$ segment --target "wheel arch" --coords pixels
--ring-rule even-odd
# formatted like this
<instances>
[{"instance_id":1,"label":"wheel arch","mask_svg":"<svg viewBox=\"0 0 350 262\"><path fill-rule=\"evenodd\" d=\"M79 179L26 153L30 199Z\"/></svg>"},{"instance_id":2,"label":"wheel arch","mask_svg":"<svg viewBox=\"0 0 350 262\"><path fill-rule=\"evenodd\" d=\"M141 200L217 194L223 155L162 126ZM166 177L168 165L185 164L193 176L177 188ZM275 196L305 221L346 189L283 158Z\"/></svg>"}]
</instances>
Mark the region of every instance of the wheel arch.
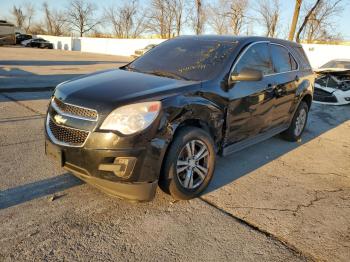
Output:
<instances>
[{"instance_id":1,"label":"wheel arch","mask_svg":"<svg viewBox=\"0 0 350 262\"><path fill-rule=\"evenodd\" d=\"M310 109L312 102L312 95L308 93L304 95L301 101L307 102L305 103L307 104L309 109Z\"/></svg>"}]
</instances>

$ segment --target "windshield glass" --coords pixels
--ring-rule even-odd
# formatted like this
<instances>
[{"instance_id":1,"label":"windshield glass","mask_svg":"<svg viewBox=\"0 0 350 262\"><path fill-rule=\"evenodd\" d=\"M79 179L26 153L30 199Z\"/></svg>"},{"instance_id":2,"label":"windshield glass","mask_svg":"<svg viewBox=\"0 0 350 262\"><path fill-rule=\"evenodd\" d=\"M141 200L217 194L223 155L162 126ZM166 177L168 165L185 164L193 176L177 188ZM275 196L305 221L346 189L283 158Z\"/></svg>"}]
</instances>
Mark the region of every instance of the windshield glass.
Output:
<instances>
[{"instance_id":1,"label":"windshield glass","mask_svg":"<svg viewBox=\"0 0 350 262\"><path fill-rule=\"evenodd\" d=\"M322 68L337 68L346 69L350 69L350 61L343 61L337 60L334 60L330 61L321 67Z\"/></svg>"},{"instance_id":2,"label":"windshield glass","mask_svg":"<svg viewBox=\"0 0 350 262\"><path fill-rule=\"evenodd\" d=\"M186 39L179 38L167 41L152 49L143 56L129 64L127 69L139 72L158 75L167 77L187 80L200 81L212 79L216 77L223 69L232 56L231 55L233 50L237 44L236 42L229 42L210 40Z\"/></svg>"}]
</instances>

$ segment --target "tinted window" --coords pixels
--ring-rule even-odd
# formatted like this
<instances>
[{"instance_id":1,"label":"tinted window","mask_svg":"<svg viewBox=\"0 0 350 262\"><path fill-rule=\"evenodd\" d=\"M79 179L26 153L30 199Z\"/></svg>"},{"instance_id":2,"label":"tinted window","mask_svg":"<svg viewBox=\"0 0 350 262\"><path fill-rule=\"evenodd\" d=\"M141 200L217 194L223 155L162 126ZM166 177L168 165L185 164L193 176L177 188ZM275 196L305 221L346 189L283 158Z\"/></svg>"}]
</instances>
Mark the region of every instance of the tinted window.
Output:
<instances>
[{"instance_id":1,"label":"tinted window","mask_svg":"<svg viewBox=\"0 0 350 262\"><path fill-rule=\"evenodd\" d=\"M292 66L292 70L297 70L298 68L297 62L295 61L294 57L290 54L289 53L291 65Z\"/></svg>"},{"instance_id":2,"label":"tinted window","mask_svg":"<svg viewBox=\"0 0 350 262\"><path fill-rule=\"evenodd\" d=\"M167 41L153 48L144 55L130 64L126 69L152 74L191 80L206 80L215 78L218 74L222 72L224 68L232 58L232 52L236 46L236 42L229 42L213 40L202 40L194 39L179 38Z\"/></svg>"},{"instance_id":3,"label":"tinted window","mask_svg":"<svg viewBox=\"0 0 350 262\"><path fill-rule=\"evenodd\" d=\"M293 54L297 59L302 70L303 69L311 69L311 67L309 63L308 59L302 47L300 46L295 46L291 48L294 50Z\"/></svg>"},{"instance_id":4,"label":"tinted window","mask_svg":"<svg viewBox=\"0 0 350 262\"><path fill-rule=\"evenodd\" d=\"M290 56L288 50L282 46L276 45L271 44L271 51L274 67L276 73L280 73L290 71L292 70L292 64L291 66Z\"/></svg>"},{"instance_id":5,"label":"tinted window","mask_svg":"<svg viewBox=\"0 0 350 262\"><path fill-rule=\"evenodd\" d=\"M248 49L240 59L235 68L234 69L234 73L238 73L244 68L249 68L258 70L262 71L264 75L272 74L273 70L269 52L268 48L268 44L264 43L260 43L262 44L256 44L248 48Z\"/></svg>"}]
</instances>

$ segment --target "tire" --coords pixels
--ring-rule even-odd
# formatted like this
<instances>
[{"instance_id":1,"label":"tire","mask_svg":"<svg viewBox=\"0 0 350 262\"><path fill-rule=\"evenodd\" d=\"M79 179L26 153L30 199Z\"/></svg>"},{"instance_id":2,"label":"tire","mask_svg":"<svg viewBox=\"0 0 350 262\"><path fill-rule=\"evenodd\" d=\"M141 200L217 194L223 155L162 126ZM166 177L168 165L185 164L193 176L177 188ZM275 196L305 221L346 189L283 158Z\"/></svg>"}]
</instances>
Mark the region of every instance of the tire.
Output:
<instances>
[{"instance_id":1,"label":"tire","mask_svg":"<svg viewBox=\"0 0 350 262\"><path fill-rule=\"evenodd\" d=\"M163 191L171 195L174 199L181 200L188 200L199 196L208 186L213 176L215 167L215 158L216 156L213 139L204 130L196 127L184 127L179 132L174 139L167 153L160 178L159 185ZM194 144L194 155L192 152L192 147ZM193 157L197 154L197 158Z\"/></svg>"},{"instance_id":2,"label":"tire","mask_svg":"<svg viewBox=\"0 0 350 262\"><path fill-rule=\"evenodd\" d=\"M285 140L293 142L298 141L301 137L306 126L308 116L309 108L306 102L302 101L301 101L294 115L291 123L288 129L282 133L282 136Z\"/></svg>"}]
</instances>

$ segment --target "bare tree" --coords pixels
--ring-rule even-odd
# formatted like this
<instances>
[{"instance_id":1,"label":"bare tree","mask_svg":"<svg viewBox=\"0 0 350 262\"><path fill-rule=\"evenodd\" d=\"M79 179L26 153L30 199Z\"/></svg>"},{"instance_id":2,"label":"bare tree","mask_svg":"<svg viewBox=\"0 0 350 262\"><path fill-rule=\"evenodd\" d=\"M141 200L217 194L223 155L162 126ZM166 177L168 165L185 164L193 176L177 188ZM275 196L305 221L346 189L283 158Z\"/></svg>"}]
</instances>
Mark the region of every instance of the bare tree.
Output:
<instances>
[{"instance_id":1,"label":"bare tree","mask_svg":"<svg viewBox=\"0 0 350 262\"><path fill-rule=\"evenodd\" d=\"M235 1L231 1L230 8L229 8L227 13L226 14L230 21L231 27L234 35L240 35L244 24L245 14L246 11L248 6L248 0L233 0Z\"/></svg>"},{"instance_id":2,"label":"bare tree","mask_svg":"<svg viewBox=\"0 0 350 262\"><path fill-rule=\"evenodd\" d=\"M172 10L173 14L174 12L175 27L176 35L179 36L182 29L182 27L184 23L187 19L186 8L186 1L184 0L171 0L170 3Z\"/></svg>"},{"instance_id":3,"label":"bare tree","mask_svg":"<svg viewBox=\"0 0 350 262\"><path fill-rule=\"evenodd\" d=\"M170 38L172 35L174 28L175 15L173 11L174 11L171 4L171 0L152 0L150 10L149 9L147 28L151 31L156 33L157 34L162 38Z\"/></svg>"},{"instance_id":4,"label":"bare tree","mask_svg":"<svg viewBox=\"0 0 350 262\"><path fill-rule=\"evenodd\" d=\"M48 3L44 1L43 5L44 19L45 30L47 34L58 36L65 34L67 32L66 28L67 24L65 18L64 13L59 11L52 11L49 7Z\"/></svg>"},{"instance_id":5,"label":"bare tree","mask_svg":"<svg viewBox=\"0 0 350 262\"><path fill-rule=\"evenodd\" d=\"M101 21L96 20L94 16L95 16L96 6L90 2L89 2L82 0L72 0L70 3L69 8L68 6L66 14L67 17L67 21L70 25L72 30L78 32L80 36L81 37L88 32L94 29L100 22Z\"/></svg>"},{"instance_id":6,"label":"bare tree","mask_svg":"<svg viewBox=\"0 0 350 262\"><path fill-rule=\"evenodd\" d=\"M213 30L218 34L223 34L232 33L236 35L242 35L243 27L247 22L246 12L248 7L248 0L219 0L209 5L208 10L208 23Z\"/></svg>"},{"instance_id":7,"label":"bare tree","mask_svg":"<svg viewBox=\"0 0 350 262\"><path fill-rule=\"evenodd\" d=\"M207 21L209 26L216 34L223 35L228 34L229 30L229 24L226 18L225 14L226 10L227 12L225 3L228 2L225 0L219 0L208 5L207 13L208 15L208 21Z\"/></svg>"},{"instance_id":8,"label":"bare tree","mask_svg":"<svg viewBox=\"0 0 350 262\"><path fill-rule=\"evenodd\" d=\"M31 34L39 35L43 35L47 34L47 32L45 28L45 25L43 23L39 22L40 23L36 23L32 25L31 30L30 29Z\"/></svg>"},{"instance_id":9,"label":"bare tree","mask_svg":"<svg viewBox=\"0 0 350 262\"><path fill-rule=\"evenodd\" d=\"M203 4L203 0L195 0L195 12L193 16L192 15L193 26L195 33L196 34L198 35L203 33L204 29L204 25L206 20L206 16Z\"/></svg>"},{"instance_id":10,"label":"bare tree","mask_svg":"<svg viewBox=\"0 0 350 262\"><path fill-rule=\"evenodd\" d=\"M25 21L26 17L21 7L17 7L14 5L12 9L11 13L14 18L15 22L15 25L19 28L23 28Z\"/></svg>"},{"instance_id":11,"label":"bare tree","mask_svg":"<svg viewBox=\"0 0 350 262\"><path fill-rule=\"evenodd\" d=\"M325 40L332 39L335 37L339 37L339 34L334 27L333 20L336 17L341 13L342 9L340 5L343 0L316 0L313 5L305 6L305 12L306 14L297 33L296 37L296 41L300 43L300 38L303 37L309 43L315 40Z\"/></svg>"},{"instance_id":12,"label":"bare tree","mask_svg":"<svg viewBox=\"0 0 350 262\"><path fill-rule=\"evenodd\" d=\"M35 13L35 9L33 5L31 3L27 2L25 5L26 21L24 28L24 30L29 33L32 25L32 21L34 17Z\"/></svg>"},{"instance_id":13,"label":"bare tree","mask_svg":"<svg viewBox=\"0 0 350 262\"><path fill-rule=\"evenodd\" d=\"M275 37L277 34L277 30L279 25L280 15L280 4L279 0L260 0L258 4L258 6L256 10L258 15L258 19L261 23L261 24L265 29L265 36L270 37Z\"/></svg>"},{"instance_id":14,"label":"bare tree","mask_svg":"<svg viewBox=\"0 0 350 262\"><path fill-rule=\"evenodd\" d=\"M16 26L23 29L24 30L29 33L31 32L30 30L32 25L32 21L35 14L35 10L32 4L28 2L26 3L25 3L23 7L19 6L17 7L14 5L11 12L14 18Z\"/></svg>"},{"instance_id":15,"label":"bare tree","mask_svg":"<svg viewBox=\"0 0 350 262\"><path fill-rule=\"evenodd\" d=\"M140 36L143 32L145 28L145 14L140 7L137 0L132 0L132 1L124 3L124 5L116 7L112 6L105 10L105 15L107 22L111 24L113 28L114 35L119 38L136 38Z\"/></svg>"}]
</instances>

